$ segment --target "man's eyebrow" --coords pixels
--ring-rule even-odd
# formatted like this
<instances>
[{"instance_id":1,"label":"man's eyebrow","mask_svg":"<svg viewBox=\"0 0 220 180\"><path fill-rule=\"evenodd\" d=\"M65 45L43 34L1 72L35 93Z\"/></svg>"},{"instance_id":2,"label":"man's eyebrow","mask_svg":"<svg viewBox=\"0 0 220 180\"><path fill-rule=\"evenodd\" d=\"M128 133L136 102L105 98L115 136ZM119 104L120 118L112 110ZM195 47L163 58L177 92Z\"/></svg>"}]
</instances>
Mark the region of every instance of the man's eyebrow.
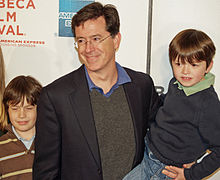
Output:
<instances>
[{"instance_id":1,"label":"man's eyebrow","mask_svg":"<svg viewBox=\"0 0 220 180\"><path fill-rule=\"evenodd\" d=\"M100 34L95 34L88 37L89 38L90 38L98 36L102 37L102 35ZM76 39L86 39L86 37L83 37L79 36L81 37L76 37Z\"/></svg>"}]
</instances>

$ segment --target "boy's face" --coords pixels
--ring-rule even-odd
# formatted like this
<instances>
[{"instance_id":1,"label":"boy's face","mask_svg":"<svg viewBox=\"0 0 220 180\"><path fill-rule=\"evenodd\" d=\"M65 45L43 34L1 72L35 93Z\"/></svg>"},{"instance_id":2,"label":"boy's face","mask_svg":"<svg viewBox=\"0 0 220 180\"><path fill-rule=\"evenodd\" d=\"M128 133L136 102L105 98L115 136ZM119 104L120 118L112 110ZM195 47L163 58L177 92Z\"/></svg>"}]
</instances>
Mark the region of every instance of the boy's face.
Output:
<instances>
[{"instance_id":1,"label":"boy's face","mask_svg":"<svg viewBox=\"0 0 220 180\"><path fill-rule=\"evenodd\" d=\"M16 131L21 137L23 137L22 135L29 133L29 134L33 133L34 136L35 130L35 125L37 114L37 110L36 112L37 107L36 105L32 105L27 103L26 98L24 98L24 102L22 106L22 102L16 105L9 104L8 112L10 120Z\"/></svg>"},{"instance_id":2,"label":"boy's face","mask_svg":"<svg viewBox=\"0 0 220 180\"><path fill-rule=\"evenodd\" d=\"M184 86L189 87L194 85L203 80L204 80L205 73L207 73L211 70L213 62L212 61L207 69L206 66L206 61L200 61L200 62L195 60L192 64L186 61L184 63L180 62L182 61L177 59L174 61L172 61L172 66L174 77Z\"/></svg>"}]
</instances>

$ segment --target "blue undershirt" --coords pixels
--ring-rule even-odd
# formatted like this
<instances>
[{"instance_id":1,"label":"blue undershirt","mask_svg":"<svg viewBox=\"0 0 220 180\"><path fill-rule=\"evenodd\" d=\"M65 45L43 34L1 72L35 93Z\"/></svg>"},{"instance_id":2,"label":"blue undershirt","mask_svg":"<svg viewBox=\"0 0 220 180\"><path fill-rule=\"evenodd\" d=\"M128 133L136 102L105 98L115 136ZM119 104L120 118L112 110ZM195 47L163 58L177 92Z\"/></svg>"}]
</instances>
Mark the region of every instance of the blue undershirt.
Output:
<instances>
[{"instance_id":1,"label":"blue undershirt","mask_svg":"<svg viewBox=\"0 0 220 180\"><path fill-rule=\"evenodd\" d=\"M22 141L22 142L28 150L29 150L32 144L35 137L35 135L33 136L32 137L30 140L25 139L19 136L19 135L16 131L13 125L12 128L13 132L17 138L21 141Z\"/></svg>"},{"instance_id":2,"label":"blue undershirt","mask_svg":"<svg viewBox=\"0 0 220 180\"><path fill-rule=\"evenodd\" d=\"M118 76L117 81L112 87L106 94L104 94L103 89L99 87L94 84L89 76L88 72L85 66L84 67L87 80L89 88L90 92L91 91L94 89L101 93L103 96L108 97L114 92L114 90L118 88L120 84L121 85L129 82L131 82L131 80L129 76L122 66L116 62L116 67L118 72Z\"/></svg>"}]
</instances>

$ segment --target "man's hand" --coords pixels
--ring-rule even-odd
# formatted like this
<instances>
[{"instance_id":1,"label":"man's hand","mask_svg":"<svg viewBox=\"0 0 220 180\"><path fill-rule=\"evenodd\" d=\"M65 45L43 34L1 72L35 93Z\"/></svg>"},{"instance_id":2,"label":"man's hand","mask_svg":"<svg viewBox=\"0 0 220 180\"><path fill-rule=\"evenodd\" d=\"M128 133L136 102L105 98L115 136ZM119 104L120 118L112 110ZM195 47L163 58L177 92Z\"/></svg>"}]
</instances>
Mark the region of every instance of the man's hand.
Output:
<instances>
[{"instance_id":1,"label":"man's hand","mask_svg":"<svg viewBox=\"0 0 220 180\"><path fill-rule=\"evenodd\" d=\"M186 164L185 165L184 163L183 168L192 168L190 167L196 163L194 162Z\"/></svg>"},{"instance_id":2,"label":"man's hand","mask_svg":"<svg viewBox=\"0 0 220 180\"><path fill-rule=\"evenodd\" d=\"M171 178L173 178L175 180L186 180L184 174L184 168L180 168L173 166L166 166L164 170L161 172Z\"/></svg>"},{"instance_id":3,"label":"man's hand","mask_svg":"<svg viewBox=\"0 0 220 180\"><path fill-rule=\"evenodd\" d=\"M183 168L179 168L174 166L166 166L164 170L163 169L162 173L169 177L174 179L175 180L185 180L184 172L184 168L191 168L192 165L196 163L194 162L186 164L185 165L184 163Z\"/></svg>"}]
</instances>

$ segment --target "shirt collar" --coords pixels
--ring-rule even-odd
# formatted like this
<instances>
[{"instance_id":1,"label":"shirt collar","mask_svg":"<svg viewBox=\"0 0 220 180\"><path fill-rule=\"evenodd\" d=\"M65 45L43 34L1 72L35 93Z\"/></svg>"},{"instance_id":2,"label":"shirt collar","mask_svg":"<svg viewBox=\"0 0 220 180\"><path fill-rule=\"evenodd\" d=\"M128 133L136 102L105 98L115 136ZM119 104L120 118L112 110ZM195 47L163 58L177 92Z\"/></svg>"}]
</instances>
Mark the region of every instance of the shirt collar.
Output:
<instances>
[{"instance_id":1,"label":"shirt collar","mask_svg":"<svg viewBox=\"0 0 220 180\"><path fill-rule=\"evenodd\" d=\"M188 87L182 86L180 82L176 80L174 83L175 84L179 85L178 86L178 89L183 90L187 97L188 96L189 96L198 92L204 90L208 88L212 85L214 85L215 79L215 75L211 73L209 73L205 75L205 79L192 86Z\"/></svg>"},{"instance_id":2,"label":"shirt collar","mask_svg":"<svg viewBox=\"0 0 220 180\"><path fill-rule=\"evenodd\" d=\"M35 137L35 136L34 134L30 140L29 140L22 138L16 131L13 125L12 126L12 130L15 135L19 140L23 142L23 144L27 147L25 148L30 149L30 147Z\"/></svg>"},{"instance_id":3,"label":"shirt collar","mask_svg":"<svg viewBox=\"0 0 220 180\"><path fill-rule=\"evenodd\" d=\"M91 91L94 89L98 90L98 91L104 95L104 96L109 97L116 88L118 88L118 86L126 83L131 82L131 80L129 76L122 66L120 66L120 64L116 62L116 66L118 73L118 77L117 81L112 87L108 93L104 94L102 89L94 84L89 76L88 72L85 66L84 67L87 80L90 92Z\"/></svg>"}]
</instances>

